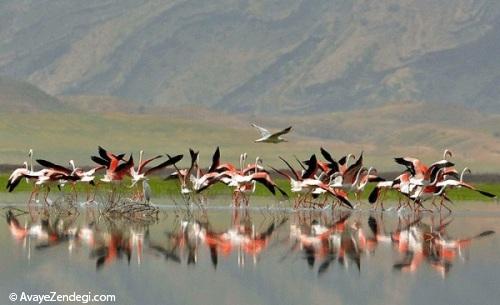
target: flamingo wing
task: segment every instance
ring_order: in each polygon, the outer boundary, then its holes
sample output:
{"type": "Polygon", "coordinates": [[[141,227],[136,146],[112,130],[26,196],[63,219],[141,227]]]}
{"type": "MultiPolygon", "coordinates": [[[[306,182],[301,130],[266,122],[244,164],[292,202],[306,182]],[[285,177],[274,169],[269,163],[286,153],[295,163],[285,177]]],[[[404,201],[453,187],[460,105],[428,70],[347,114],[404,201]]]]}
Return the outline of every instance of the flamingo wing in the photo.
{"type": "Polygon", "coordinates": [[[412,175],[415,175],[416,173],[416,169],[414,165],[414,161],[413,158],[401,157],[396,157],[398,158],[394,158],[395,162],[406,167],[412,175]]]}
{"type": "Polygon", "coordinates": [[[299,175],[293,168],[284,158],[280,157],[279,157],[289,168],[292,173],[296,179],[297,180],[302,180],[299,176],[299,175]]]}
{"type": "Polygon", "coordinates": [[[153,161],[162,157],[162,155],[158,155],[154,157],[143,161],[139,164],[138,169],[138,173],[142,173],[142,171],[146,165],[153,161]]]}
{"type": "Polygon", "coordinates": [[[173,157],[168,159],[168,160],[156,166],[149,169],[145,172],[145,175],[148,175],[155,171],[159,170],[166,167],[174,164],[180,161],[183,157],[183,155],[177,155],[173,157]]]}
{"type": "Polygon", "coordinates": [[[68,175],[71,174],[72,170],[60,165],[58,165],[49,161],[41,159],[37,159],[36,162],[42,166],[64,173],[68,175]]]}
{"type": "Polygon", "coordinates": [[[109,162],[111,161],[111,159],[108,154],[108,153],[103,147],[99,146],[98,147],[98,152],[101,158],[109,162]]]}
{"type": "Polygon", "coordinates": [[[210,167],[208,172],[214,172],[220,164],[220,150],[218,145],[216,149],[216,150],[213,155],[212,159],[212,163],[211,167],[210,167]]]}
{"type": "Polygon", "coordinates": [[[317,163],[316,155],[314,154],[313,154],[308,161],[308,167],[305,171],[302,176],[302,179],[311,178],[315,175],[318,166],[317,163]]]}
{"type": "Polygon", "coordinates": [[[116,172],[127,172],[134,166],[134,162],[132,154],[131,153],[129,160],[126,162],[118,165],[114,170],[116,172]]]}
{"type": "Polygon", "coordinates": [[[100,157],[96,156],[91,156],[91,160],[100,165],[107,167],[109,167],[110,161],[108,161],[100,157]]]}
{"type": "Polygon", "coordinates": [[[354,182],[355,178],[357,174],[361,169],[363,165],[363,152],[361,152],[360,156],[356,162],[350,166],[348,168],[343,175],[343,180],[351,183],[354,182]]]}

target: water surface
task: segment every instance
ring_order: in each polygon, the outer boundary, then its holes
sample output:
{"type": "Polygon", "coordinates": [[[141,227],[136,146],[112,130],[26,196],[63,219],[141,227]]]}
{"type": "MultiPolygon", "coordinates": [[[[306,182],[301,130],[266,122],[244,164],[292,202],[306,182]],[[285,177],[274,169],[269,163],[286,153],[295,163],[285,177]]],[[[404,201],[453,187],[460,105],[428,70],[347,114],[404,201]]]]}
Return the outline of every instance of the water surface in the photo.
{"type": "Polygon", "coordinates": [[[232,209],[223,204],[218,209],[214,203],[207,209],[171,207],[162,207],[156,218],[137,221],[121,218],[109,218],[92,209],[46,209],[38,206],[29,210],[23,205],[2,205],[3,220],[0,230],[0,278],[0,303],[9,304],[8,297],[11,292],[47,293],[54,290],[60,293],[93,293],[116,294],[118,304],[398,304],[496,304],[500,298],[498,279],[500,275],[500,210],[496,204],[470,203],[451,214],[399,214],[393,211],[388,212],[333,210],[316,211],[312,210],[295,211],[276,208],[232,209]]]}

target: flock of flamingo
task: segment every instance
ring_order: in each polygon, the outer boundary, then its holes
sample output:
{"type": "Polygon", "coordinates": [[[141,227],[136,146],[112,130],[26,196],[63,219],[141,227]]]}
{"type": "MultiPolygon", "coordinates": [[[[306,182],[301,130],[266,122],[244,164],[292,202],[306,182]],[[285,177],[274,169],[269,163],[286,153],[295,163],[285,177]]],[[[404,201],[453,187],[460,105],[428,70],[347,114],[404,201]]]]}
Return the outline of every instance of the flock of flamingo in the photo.
{"type": "MultiPolygon", "coordinates": [[[[229,162],[222,162],[219,147],[215,150],[210,167],[204,171],[199,164],[199,152],[190,149],[190,167],[181,169],[177,165],[184,155],[160,155],[143,160],[143,151],[141,151],[137,168],[131,153],[127,159],[125,154],[114,154],[99,146],[97,155],[90,157],[97,165],[86,171],[75,166],[74,160],[69,160],[70,168],[41,159],[35,161],[44,168],[35,171],[33,161],[33,149],[29,151],[30,164],[25,161],[24,166],[13,171],[8,180],[6,187],[11,193],[24,178],[33,187],[28,202],[36,200],[41,189],[45,188],[44,199],[46,203],[51,187],[69,185],[77,197],[76,183],[88,184],[87,202],[95,201],[95,188],[102,183],[111,185],[109,201],[113,201],[117,188],[125,181],[131,181],[132,199],[139,202],[150,201],[151,189],[147,181],[149,176],[169,166],[173,167],[174,172],[168,177],[179,181],[181,194],[192,199],[196,196],[202,196],[204,191],[219,183],[224,184],[233,189],[232,201],[234,206],[249,205],[249,195],[255,191],[257,183],[262,185],[274,195],[278,192],[286,199],[289,195],[275,183],[269,170],[265,168],[261,158],[257,157],[254,163],[246,164],[247,153],[241,154],[239,167],[229,162]],[[149,168],[150,163],[166,156],[166,160],[149,168]],[[96,175],[99,170],[105,171],[103,177],[96,180],[96,175]]],[[[296,160],[301,170],[296,170],[288,161],[281,157],[287,170],[278,169],[270,166],[275,175],[281,175],[290,181],[290,193],[296,194],[293,208],[312,207],[343,206],[351,209],[355,207],[349,198],[350,193],[354,195],[359,206],[361,195],[368,183],[376,183],[367,200],[377,208],[383,209],[384,194],[390,189],[401,194],[398,208],[407,207],[416,210],[428,210],[423,206],[424,201],[432,199],[432,205],[440,210],[442,206],[450,211],[445,202],[452,202],[447,195],[448,191],[455,188],[466,188],[491,198],[497,198],[494,194],[478,189],[464,181],[464,174],[471,171],[466,167],[460,174],[449,159],[453,154],[446,149],[442,158],[428,166],[418,159],[410,157],[400,157],[393,159],[405,168],[403,172],[393,180],[387,180],[379,176],[373,167],[366,168],[363,164],[363,152],[356,158],[352,153],[336,161],[327,150],[321,147],[320,151],[324,160],[318,159],[315,153],[306,161],[296,160]],[[439,206],[434,202],[439,198],[439,206]]]]}

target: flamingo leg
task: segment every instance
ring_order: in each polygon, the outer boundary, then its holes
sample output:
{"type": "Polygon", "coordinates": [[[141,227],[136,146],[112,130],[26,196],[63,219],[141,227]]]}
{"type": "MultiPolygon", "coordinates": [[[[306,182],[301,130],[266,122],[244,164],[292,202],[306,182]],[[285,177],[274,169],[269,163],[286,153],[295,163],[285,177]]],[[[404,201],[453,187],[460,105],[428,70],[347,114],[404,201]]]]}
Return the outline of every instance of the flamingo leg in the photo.
{"type": "Polygon", "coordinates": [[[44,200],[47,206],[49,204],[48,201],[48,196],[50,191],[50,187],[48,185],[46,188],[45,197],[44,195],[44,200]]]}

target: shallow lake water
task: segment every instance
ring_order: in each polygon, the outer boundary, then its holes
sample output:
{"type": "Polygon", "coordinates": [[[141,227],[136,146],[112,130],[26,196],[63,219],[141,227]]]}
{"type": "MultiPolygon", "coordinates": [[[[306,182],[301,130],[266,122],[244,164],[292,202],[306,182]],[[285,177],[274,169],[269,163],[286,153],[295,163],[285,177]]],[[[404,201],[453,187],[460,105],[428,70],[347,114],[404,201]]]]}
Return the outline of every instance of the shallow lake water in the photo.
{"type": "Polygon", "coordinates": [[[28,210],[26,206],[9,202],[1,206],[3,220],[0,227],[0,304],[26,303],[9,301],[10,294],[48,294],[53,291],[59,294],[111,294],[116,296],[115,304],[498,304],[500,293],[498,281],[500,274],[500,208],[497,204],[471,203],[460,205],[451,215],[444,213],[399,214],[394,211],[381,213],[365,209],[353,211],[343,209],[294,211],[282,208],[231,209],[225,204],[212,204],[206,209],[162,206],[156,218],[137,221],[106,217],[90,207],[73,210],[36,207],[28,210]]]}

